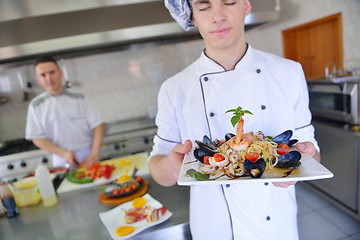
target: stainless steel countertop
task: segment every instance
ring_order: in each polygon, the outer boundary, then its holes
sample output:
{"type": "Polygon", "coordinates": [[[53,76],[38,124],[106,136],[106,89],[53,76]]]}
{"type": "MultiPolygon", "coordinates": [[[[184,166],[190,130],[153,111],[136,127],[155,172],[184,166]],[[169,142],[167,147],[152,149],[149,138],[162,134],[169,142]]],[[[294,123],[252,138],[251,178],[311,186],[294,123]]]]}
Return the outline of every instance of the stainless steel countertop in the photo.
{"type": "MultiPolygon", "coordinates": [[[[112,239],[99,217],[99,213],[116,207],[99,203],[97,198],[100,193],[99,188],[93,188],[78,192],[67,193],[58,195],[58,205],[47,208],[41,203],[35,206],[19,208],[20,215],[14,218],[8,218],[4,217],[0,218],[0,236],[1,240],[26,240],[30,239],[34,240],[41,239],[47,240],[54,239],[70,240],[95,239],[112,239]]],[[[148,193],[168,208],[173,214],[171,218],[163,223],[150,228],[130,239],[167,239],[191,239],[188,223],[189,219],[189,187],[181,187],[176,185],[171,187],[162,187],[149,178],[144,178],[149,180],[150,184],[148,193]]]]}

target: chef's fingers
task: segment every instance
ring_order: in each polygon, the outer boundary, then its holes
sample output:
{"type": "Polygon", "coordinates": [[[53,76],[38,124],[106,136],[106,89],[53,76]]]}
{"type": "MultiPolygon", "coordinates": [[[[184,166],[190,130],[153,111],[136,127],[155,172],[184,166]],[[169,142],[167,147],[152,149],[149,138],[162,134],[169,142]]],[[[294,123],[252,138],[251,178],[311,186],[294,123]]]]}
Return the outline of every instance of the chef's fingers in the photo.
{"type": "Polygon", "coordinates": [[[288,187],[292,185],[294,185],[298,182],[296,181],[291,181],[287,182],[273,182],[272,184],[277,187],[287,188],[288,187]]]}
{"type": "Polygon", "coordinates": [[[189,140],[184,140],[186,141],[182,144],[178,144],[174,147],[173,151],[181,154],[186,154],[191,150],[192,146],[192,142],[189,140]]]}
{"type": "Polygon", "coordinates": [[[298,149],[300,152],[309,154],[310,156],[314,156],[314,155],[316,152],[316,150],[313,143],[309,142],[303,142],[296,144],[297,151],[298,149]]]}
{"type": "Polygon", "coordinates": [[[303,153],[305,153],[309,155],[319,162],[320,162],[320,155],[318,151],[316,149],[313,143],[309,142],[303,142],[296,144],[296,146],[297,150],[303,153]]]}

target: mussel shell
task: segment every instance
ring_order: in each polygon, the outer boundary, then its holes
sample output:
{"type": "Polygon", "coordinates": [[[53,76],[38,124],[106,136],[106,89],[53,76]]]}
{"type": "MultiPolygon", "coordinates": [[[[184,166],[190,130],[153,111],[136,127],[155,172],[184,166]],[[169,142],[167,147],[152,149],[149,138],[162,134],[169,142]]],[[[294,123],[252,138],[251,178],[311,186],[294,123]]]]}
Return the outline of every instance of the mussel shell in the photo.
{"type": "Polygon", "coordinates": [[[203,136],[203,140],[202,142],[207,145],[214,149],[216,148],[216,143],[215,143],[206,135],[203,136]]]}
{"type": "Polygon", "coordinates": [[[288,145],[290,147],[294,145],[294,144],[298,142],[298,140],[296,139],[291,139],[289,140],[288,140],[281,142],[277,143],[279,144],[284,143],[288,145]]]}
{"type": "Polygon", "coordinates": [[[213,146],[211,146],[202,142],[198,140],[195,140],[195,142],[198,146],[198,148],[205,149],[207,149],[214,150],[213,146]]]}
{"type": "Polygon", "coordinates": [[[234,137],[235,135],[231,133],[227,133],[225,136],[225,140],[227,141],[234,137]]]}
{"type": "Polygon", "coordinates": [[[205,162],[203,160],[204,156],[213,156],[216,152],[212,147],[208,145],[201,142],[202,141],[195,140],[198,146],[198,148],[195,148],[193,153],[195,158],[201,162],[201,163],[205,162]]]}
{"type": "Polygon", "coordinates": [[[272,138],[272,142],[273,141],[279,144],[280,143],[288,140],[292,137],[293,133],[292,130],[286,130],[286,131],[272,138]]]}
{"type": "Polygon", "coordinates": [[[264,159],[262,158],[260,158],[254,163],[246,159],[244,162],[245,171],[253,178],[260,178],[263,174],[264,171],[266,167],[266,163],[264,159]],[[254,172],[253,170],[257,170],[256,169],[260,170],[258,172],[254,172]]]}
{"type": "Polygon", "coordinates": [[[278,162],[276,166],[276,167],[284,169],[293,169],[299,167],[301,164],[300,160],[301,158],[301,153],[295,150],[293,150],[288,153],[283,155],[278,158],[278,162]]]}

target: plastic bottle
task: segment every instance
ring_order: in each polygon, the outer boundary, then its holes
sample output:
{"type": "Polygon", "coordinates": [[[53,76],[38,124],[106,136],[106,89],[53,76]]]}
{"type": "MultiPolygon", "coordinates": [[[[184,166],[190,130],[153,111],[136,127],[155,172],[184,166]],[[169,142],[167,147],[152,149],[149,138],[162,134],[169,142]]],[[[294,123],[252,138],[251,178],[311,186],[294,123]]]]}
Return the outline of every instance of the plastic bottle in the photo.
{"type": "Polygon", "coordinates": [[[45,207],[49,207],[55,205],[57,202],[57,198],[52,181],[50,177],[49,171],[45,165],[41,164],[39,164],[36,169],[35,172],[35,176],[38,182],[38,184],[41,196],[45,207]]]}
{"type": "Polygon", "coordinates": [[[1,200],[6,210],[6,216],[10,218],[19,215],[19,212],[13,197],[13,195],[7,184],[3,182],[4,183],[0,183],[0,194],[1,200]]]}
{"type": "Polygon", "coordinates": [[[2,202],[1,198],[0,197],[0,217],[6,216],[5,208],[2,202]]]}

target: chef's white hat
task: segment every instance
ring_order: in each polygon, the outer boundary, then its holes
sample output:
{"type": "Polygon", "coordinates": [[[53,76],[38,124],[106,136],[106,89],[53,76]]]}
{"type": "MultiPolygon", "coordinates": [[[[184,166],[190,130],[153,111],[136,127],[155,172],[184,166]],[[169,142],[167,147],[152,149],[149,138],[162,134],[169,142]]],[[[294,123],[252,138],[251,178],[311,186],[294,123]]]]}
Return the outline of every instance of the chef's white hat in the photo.
{"type": "Polygon", "coordinates": [[[164,0],[166,8],[168,9],[171,15],[179,24],[183,29],[187,31],[195,27],[192,21],[191,16],[192,12],[191,5],[191,0],[164,0]]]}

